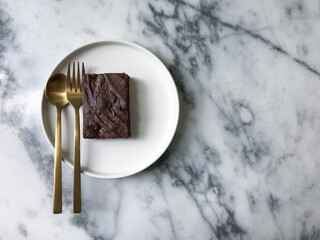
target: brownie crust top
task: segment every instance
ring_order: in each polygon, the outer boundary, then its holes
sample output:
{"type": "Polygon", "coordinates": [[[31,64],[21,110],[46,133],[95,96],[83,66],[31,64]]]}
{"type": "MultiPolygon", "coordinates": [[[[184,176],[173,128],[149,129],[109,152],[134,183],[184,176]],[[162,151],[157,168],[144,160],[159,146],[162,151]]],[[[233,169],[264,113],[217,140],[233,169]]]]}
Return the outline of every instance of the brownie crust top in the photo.
{"type": "Polygon", "coordinates": [[[129,98],[129,81],[130,77],[124,73],[107,73],[103,74],[87,74],[83,76],[83,138],[128,138],[130,135],[130,121],[129,98]]]}

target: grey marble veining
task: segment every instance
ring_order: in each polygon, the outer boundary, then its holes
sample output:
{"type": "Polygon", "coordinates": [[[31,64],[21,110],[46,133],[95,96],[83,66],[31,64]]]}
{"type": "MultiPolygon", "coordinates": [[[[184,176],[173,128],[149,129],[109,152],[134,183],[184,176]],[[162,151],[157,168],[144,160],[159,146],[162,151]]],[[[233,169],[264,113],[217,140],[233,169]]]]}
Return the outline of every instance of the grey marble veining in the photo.
{"type": "Polygon", "coordinates": [[[0,1],[0,149],[2,164],[0,171],[0,239],[320,239],[320,180],[319,115],[320,77],[319,57],[320,3],[316,1],[179,1],[70,1],[13,1],[0,1]],[[52,215],[53,153],[43,135],[40,119],[40,99],[46,79],[57,62],[73,49],[86,43],[105,39],[124,39],[138,43],[155,53],[166,65],[173,76],[178,88],[181,106],[179,126],[174,140],[163,156],[151,167],[139,174],[119,180],[105,180],[82,176],[83,213],[76,215],[72,214],[72,170],[63,163],[63,215],[52,215]]]}

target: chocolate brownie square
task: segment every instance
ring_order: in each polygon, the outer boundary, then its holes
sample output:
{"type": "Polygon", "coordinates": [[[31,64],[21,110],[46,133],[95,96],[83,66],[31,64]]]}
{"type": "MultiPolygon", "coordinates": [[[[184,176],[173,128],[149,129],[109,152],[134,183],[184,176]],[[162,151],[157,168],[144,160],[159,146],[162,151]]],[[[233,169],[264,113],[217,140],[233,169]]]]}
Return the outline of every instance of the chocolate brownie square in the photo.
{"type": "Polygon", "coordinates": [[[130,77],[124,73],[106,73],[104,74],[85,74],[83,77],[82,89],[83,87],[83,137],[88,139],[97,138],[126,138],[130,137],[130,120],[129,97],[129,81],[130,77]]]}

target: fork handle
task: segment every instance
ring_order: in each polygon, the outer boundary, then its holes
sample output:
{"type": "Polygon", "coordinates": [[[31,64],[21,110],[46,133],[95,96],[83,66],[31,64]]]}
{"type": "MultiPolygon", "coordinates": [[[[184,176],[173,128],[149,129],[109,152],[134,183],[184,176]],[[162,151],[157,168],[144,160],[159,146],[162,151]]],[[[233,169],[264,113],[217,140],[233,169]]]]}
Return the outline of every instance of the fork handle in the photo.
{"type": "Polygon", "coordinates": [[[79,108],[75,108],[75,124],[74,145],[74,193],[73,198],[74,204],[73,202],[74,213],[80,213],[81,211],[81,185],[80,164],[80,136],[79,115],[79,108]]]}
{"type": "Polygon", "coordinates": [[[53,212],[54,214],[61,213],[62,211],[62,176],[61,163],[62,159],[61,146],[61,108],[57,106],[56,111],[57,109],[56,118],[56,125],[55,146],[55,151],[54,172],[54,181],[53,200],[53,212]]]}

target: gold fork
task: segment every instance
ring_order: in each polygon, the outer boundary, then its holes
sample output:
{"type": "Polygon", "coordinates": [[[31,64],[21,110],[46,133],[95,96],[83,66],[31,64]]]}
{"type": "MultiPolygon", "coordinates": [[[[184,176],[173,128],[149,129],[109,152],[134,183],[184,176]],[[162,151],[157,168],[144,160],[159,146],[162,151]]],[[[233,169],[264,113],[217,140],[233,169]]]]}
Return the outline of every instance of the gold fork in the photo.
{"type": "MultiPolygon", "coordinates": [[[[69,84],[66,95],[69,102],[74,108],[75,112],[75,120],[74,143],[74,185],[73,204],[73,208],[75,213],[81,212],[81,187],[80,164],[80,138],[79,115],[79,109],[82,104],[82,90],[80,82],[80,70],[79,61],[77,64],[77,83],[75,77],[75,62],[73,62],[73,67],[72,82],[70,76],[70,63],[68,64],[67,77],[67,83],[69,84]]],[[[86,74],[85,73],[84,63],[82,63],[82,75],[86,74]]]]}

